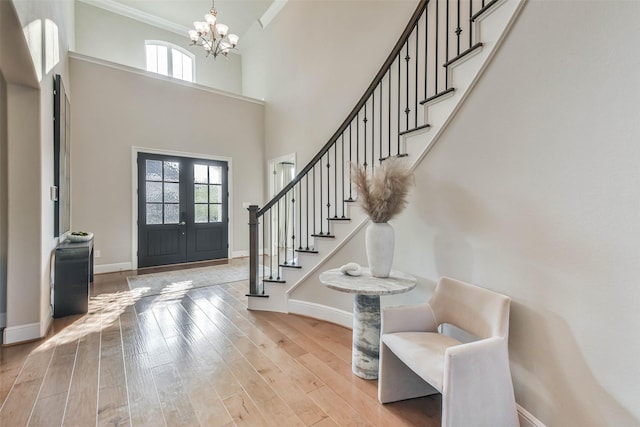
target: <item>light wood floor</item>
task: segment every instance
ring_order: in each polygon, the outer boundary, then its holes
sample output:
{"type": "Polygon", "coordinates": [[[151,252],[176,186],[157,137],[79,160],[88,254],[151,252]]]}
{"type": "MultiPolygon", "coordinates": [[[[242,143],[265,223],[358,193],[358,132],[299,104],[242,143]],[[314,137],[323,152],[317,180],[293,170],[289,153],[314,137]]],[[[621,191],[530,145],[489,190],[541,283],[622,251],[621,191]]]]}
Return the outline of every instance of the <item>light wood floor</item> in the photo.
{"type": "Polygon", "coordinates": [[[351,331],[340,326],[295,315],[247,311],[245,294],[249,286],[244,282],[194,289],[184,293],[139,298],[128,289],[125,277],[133,272],[96,275],[89,312],[86,316],[70,316],[55,320],[49,336],[45,340],[0,349],[0,426],[199,426],[440,426],[440,397],[436,396],[383,405],[377,401],[377,382],[359,379],[351,373],[351,331]]]}

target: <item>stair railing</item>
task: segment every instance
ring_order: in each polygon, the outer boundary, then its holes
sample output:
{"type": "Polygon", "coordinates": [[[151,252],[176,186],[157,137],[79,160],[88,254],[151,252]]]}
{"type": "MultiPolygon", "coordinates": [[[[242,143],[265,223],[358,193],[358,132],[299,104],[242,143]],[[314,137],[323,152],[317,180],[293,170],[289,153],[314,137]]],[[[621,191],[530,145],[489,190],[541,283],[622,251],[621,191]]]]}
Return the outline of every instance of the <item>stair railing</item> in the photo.
{"type": "Polygon", "coordinates": [[[352,185],[350,163],[374,170],[376,165],[391,157],[402,157],[407,155],[403,145],[403,137],[409,133],[428,128],[429,124],[424,122],[424,112],[420,107],[454,91],[450,81],[449,70],[454,63],[483,45],[475,40],[473,22],[500,0],[469,0],[420,0],[415,11],[391,52],[359,101],[328,141],[305,167],[283,189],[261,208],[249,206],[250,246],[250,288],[248,296],[266,298],[265,282],[285,283],[282,274],[283,268],[301,268],[296,253],[317,253],[315,240],[335,237],[331,231],[333,222],[348,220],[346,204],[355,201],[356,195],[352,185]]]}

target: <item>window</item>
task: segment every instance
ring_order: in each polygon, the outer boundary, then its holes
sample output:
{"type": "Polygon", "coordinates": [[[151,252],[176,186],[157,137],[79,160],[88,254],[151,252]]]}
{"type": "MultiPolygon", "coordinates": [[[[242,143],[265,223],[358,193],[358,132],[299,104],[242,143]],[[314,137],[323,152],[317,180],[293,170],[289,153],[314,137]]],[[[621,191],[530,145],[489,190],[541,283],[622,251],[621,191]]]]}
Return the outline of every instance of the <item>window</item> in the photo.
{"type": "Polygon", "coordinates": [[[179,178],[180,166],[179,162],[146,159],[146,177],[145,181],[146,191],[146,224],[179,224],[179,208],[180,204],[179,189],[180,185],[179,178]]]}
{"type": "Polygon", "coordinates": [[[149,40],[145,42],[146,48],[146,67],[147,71],[154,72],[163,75],[191,82],[193,81],[195,72],[193,63],[194,59],[194,55],[183,49],[170,43],[161,41],[151,41],[149,40]]]}
{"type": "Polygon", "coordinates": [[[213,223],[222,222],[223,194],[223,180],[222,182],[223,171],[221,166],[217,166],[204,164],[194,164],[194,201],[195,223],[213,223]]]}

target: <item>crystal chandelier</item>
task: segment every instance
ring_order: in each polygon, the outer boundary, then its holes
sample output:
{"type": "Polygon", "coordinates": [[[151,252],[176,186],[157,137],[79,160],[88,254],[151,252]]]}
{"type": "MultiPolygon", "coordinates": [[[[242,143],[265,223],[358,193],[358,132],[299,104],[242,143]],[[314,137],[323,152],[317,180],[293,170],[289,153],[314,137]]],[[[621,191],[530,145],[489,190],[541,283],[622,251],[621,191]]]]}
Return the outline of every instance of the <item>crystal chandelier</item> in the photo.
{"type": "Polygon", "coordinates": [[[202,46],[207,53],[207,56],[211,55],[215,58],[221,54],[226,56],[230,50],[235,49],[238,42],[239,38],[236,34],[228,34],[228,26],[221,23],[217,23],[217,13],[213,0],[210,12],[205,15],[205,21],[195,21],[194,24],[195,29],[189,31],[189,35],[192,41],[192,45],[202,46]]]}

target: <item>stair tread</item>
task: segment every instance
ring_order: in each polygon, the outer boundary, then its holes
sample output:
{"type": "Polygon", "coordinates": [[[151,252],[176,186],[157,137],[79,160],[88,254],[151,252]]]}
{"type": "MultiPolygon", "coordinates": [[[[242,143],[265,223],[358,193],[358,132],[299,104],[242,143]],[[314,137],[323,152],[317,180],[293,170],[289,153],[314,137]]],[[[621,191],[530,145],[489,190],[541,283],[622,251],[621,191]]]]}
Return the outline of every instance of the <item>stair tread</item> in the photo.
{"type": "Polygon", "coordinates": [[[244,295],[248,297],[268,298],[270,296],[267,294],[254,294],[248,293],[244,295]]]}
{"type": "Polygon", "coordinates": [[[454,63],[460,59],[466,56],[477,49],[483,46],[483,43],[479,42],[462,52],[444,64],[444,67],[447,67],[454,63]]]}
{"type": "Polygon", "coordinates": [[[311,249],[297,249],[294,251],[301,253],[308,253],[317,254],[318,252],[317,250],[311,249]]]}
{"type": "Polygon", "coordinates": [[[352,218],[344,217],[329,217],[331,218],[327,218],[327,220],[332,221],[350,221],[351,219],[352,218]]]}
{"type": "Polygon", "coordinates": [[[446,90],[438,93],[422,101],[420,101],[420,104],[423,105],[429,102],[438,98],[446,95],[455,91],[455,88],[450,88],[446,90]]]}
{"type": "Polygon", "coordinates": [[[281,264],[278,266],[282,267],[287,268],[301,268],[303,267],[299,264],[281,264]]]}
{"type": "Polygon", "coordinates": [[[430,128],[430,124],[425,124],[421,125],[411,129],[408,129],[399,133],[400,137],[401,136],[414,132],[415,132],[419,130],[430,128]]]}
{"type": "Polygon", "coordinates": [[[281,279],[263,279],[263,282],[268,283],[286,283],[286,281],[281,279]]]}
{"type": "Polygon", "coordinates": [[[325,238],[335,238],[335,235],[329,234],[313,234],[310,236],[314,237],[325,238]]]}

